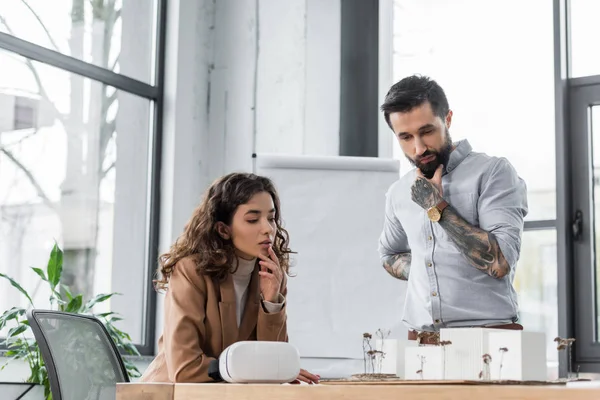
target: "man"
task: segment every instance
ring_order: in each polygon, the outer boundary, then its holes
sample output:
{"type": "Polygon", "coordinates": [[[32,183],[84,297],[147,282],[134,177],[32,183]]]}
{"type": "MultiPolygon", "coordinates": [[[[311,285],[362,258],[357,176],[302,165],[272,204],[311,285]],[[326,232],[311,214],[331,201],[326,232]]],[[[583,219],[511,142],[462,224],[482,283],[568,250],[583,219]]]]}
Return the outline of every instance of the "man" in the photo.
{"type": "Polygon", "coordinates": [[[406,174],[391,186],[386,196],[386,216],[379,244],[379,250],[384,267],[389,274],[408,283],[403,320],[409,328],[409,339],[435,343],[439,335],[427,332],[439,332],[439,328],[483,326],[510,329],[523,329],[516,321],[518,313],[517,296],[512,284],[519,255],[524,219],[527,213],[526,185],[506,159],[474,152],[466,139],[453,144],[449,131],[453,115],[443,90],[433,79],[411,75],[391,87],[381,108],[405,155],[416,168],[406,174]]]}

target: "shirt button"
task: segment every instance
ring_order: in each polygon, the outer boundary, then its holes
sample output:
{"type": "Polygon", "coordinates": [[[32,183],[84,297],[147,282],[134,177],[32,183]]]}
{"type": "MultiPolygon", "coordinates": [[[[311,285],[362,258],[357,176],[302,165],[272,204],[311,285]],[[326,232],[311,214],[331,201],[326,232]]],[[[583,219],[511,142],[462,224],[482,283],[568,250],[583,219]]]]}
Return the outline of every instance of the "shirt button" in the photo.
{"type": "Polygon", "coordinates": [[[432,240],[432,236],[428,236],[428,240],[431,241],[432,240]]]}
{"type": "Polygon", "coordinates": [[[441,320],[437,319],[436,318],[435,323],[440,323],[440,321],[441,320]]]}
{"type": "Polygon", "coordinates": [[[432,267],[432,263],[427,263],[428,268],[429,267],[432,267]]]}
{"type": "Polygon", "coordinates": [[[432,296],[435,296],[433,297],[437,296],[437,292],[433,291],[435,292],[432,292],[432,296]]]}

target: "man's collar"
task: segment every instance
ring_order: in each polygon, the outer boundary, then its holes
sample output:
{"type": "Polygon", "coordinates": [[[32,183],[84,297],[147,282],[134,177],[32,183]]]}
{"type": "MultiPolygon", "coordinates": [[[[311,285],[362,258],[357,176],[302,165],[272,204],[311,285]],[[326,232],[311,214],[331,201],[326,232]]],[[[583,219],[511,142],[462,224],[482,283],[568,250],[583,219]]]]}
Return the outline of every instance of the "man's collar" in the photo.
{"type": "Polygon", "coordinates": [[[445,172],[449,173],[459,165],[471,152],[472,148],[467,139],[464,139],[454,143],[454,150],[450,154],[447,167],[445,165],[445,172]]]}

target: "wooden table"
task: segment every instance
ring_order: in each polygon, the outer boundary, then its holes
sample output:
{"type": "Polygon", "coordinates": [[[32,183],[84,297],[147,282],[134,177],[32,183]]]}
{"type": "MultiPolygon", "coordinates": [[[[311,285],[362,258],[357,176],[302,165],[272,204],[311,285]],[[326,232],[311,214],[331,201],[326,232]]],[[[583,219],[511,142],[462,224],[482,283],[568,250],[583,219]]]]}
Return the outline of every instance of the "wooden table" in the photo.
{"type": "Polygon", "coordinates": [[[600,388],[568,388],[563,385],[542,386],[524,385],[504,385],[426,384],[398,384],[381,382],[383,383],[362,383],[305,385],[241,384],[164,384],[130,383],[117,385],[117,400],[276,400],[298,400],[302,399],[315,400],[362,400],[366,399],[387,400],[423,400],[427,399],[442,400],[456,399],[515,400],[530,400],[534,399],[553,400],[600,400],[600,388]]]}

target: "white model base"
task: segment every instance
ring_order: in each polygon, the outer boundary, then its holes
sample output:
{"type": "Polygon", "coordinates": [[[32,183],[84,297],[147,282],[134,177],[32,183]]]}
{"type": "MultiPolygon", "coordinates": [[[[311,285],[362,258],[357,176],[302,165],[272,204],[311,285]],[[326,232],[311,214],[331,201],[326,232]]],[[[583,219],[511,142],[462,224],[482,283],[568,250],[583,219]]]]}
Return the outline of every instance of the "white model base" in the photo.
{"type": "Polygon", "coordinates": [[[542,381],[547,379],[547,364],[545,334],[540,332],[535,332],[508,330],[490,330],[488,336],[489,350],[492,357],[492,361],[490,365],[491,377],[492,380],[533,380],[542,381]],[[507,352],[500,351],[501,347],[507,349],[507,352]]]}
{"type": "Polygon", "coordinates": [[[483,370],[483,355],[489,353],[488,338],[487,332],[491,329],[479,328],[449,328],[440,330],[440,341],[450,341],[453,343],[448,345],[446,351],[446,379],[455,380],[476,380],[480,379],[480,374],[483,370]]]}
{"type": "Polygon", "coordinates": [[[544,333],[525,331],[483,328],[445,328],[440,330],[440,340],[452,342],[445,346],[426,345],[415,347],[406,347],[403,379],[411,379],[480,380],[484,379],[495,380],[512,380],[543,381],[547,380],[546,338],[544,333]],[[488,363],[484,362],[484,356],[488,363]]]}
{"type": "Polygon", "coordinates": [[[440,346],[422,345],[424,346],[412,347],[406,348],[405,355],[405,379],[408,380],[444,380],[444,349],[440,346]]]}
{"type": "Polygon", "coordinates": [[[392,374],[397,375],[397,367],[398,349],[399,341],[395,339],[377,339],[375,342],[375,350],[383,352],[384,356],[381,362],[381,369],[380,373],[385,374],[392,374]]]}

